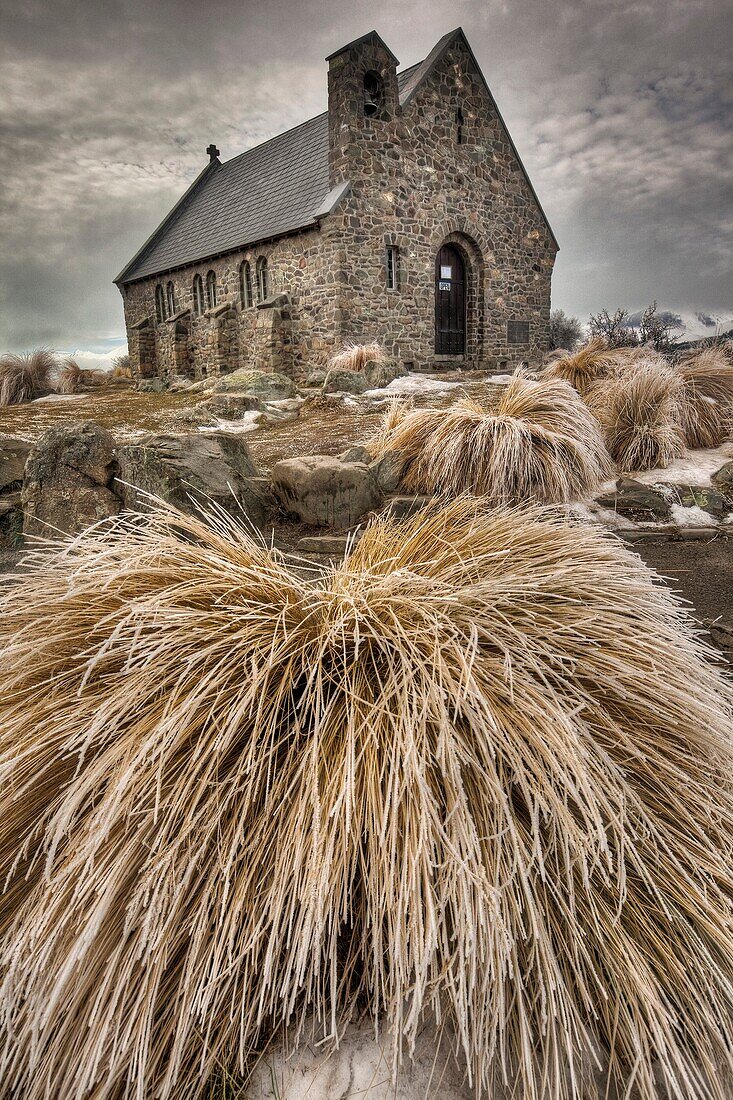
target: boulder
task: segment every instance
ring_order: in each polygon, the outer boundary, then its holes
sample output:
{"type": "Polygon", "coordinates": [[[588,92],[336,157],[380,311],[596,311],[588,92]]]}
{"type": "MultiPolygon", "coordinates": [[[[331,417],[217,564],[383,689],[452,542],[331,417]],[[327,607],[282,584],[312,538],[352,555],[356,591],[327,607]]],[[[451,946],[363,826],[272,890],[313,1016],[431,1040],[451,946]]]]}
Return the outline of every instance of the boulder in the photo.
{"type": "Polygon", "coordinates": [[[119,473],[115,441],[111,434],[93,421],[50,428],[35,444],[27,458],[22,495],[25,534],[53,536],[57,532],[76,533],[98,521],[115,515],[121,510],[122,501],[115,487],[115,479],[119,473]]]}
{"type": "Polygon", "coordinates": [[[365,446],[355,445],[343,452],[338,456],[340,461],[348,463],[360,462],[368,465],[372,462],[372,457],[370,452],[365,446]]]}
{"type": "Polygon", "coordinates": [[[323,393],[339,393],[362,394],[369,388],[365,376],[360,372],[337,368],[332,368],[327,371],[323,384],[323,393]]]}
{"type": "Polygon", "coordinates": [[[137,383],[137,391],[147,393],[162,393],[167,389],[166,382],[160,377],[143,379],[137,383]]]}
{"type": "Polygon", "coordinates": [[[321,387],[328,373],[326,368],[322,367],[315,367],[309,371],[304,384],[307,388],[312,388],[321,387]]]}
{"type": "Polygon", "coordinates": [[[410,518],[433,502],[434,498],[427,496],[395,496],[389,503],[387,513],[392,520],[399,521],[405,520],[410,518]]]}
{"type": "Polygon", "coordinates": [[[303,523],[344,529],[354,525],[366,513],[377,507],[382,498],[375,480],[366,463],[348,463],[334,457],[317,455],[283,460],[272,466],[271,478],[273,490],[284,511],[295,516],[303,523]]]}
{"type": "Polygon", "coordinates": [[[721,468],[711,475],[711,480],[714,486],[722,493],[733,500],[733,461],[724,464],[721,468]]]}
{"type": "Polygon", "coordinates": [[[0,442],[0,492],[11,487],[20,487],[23,479],[26,462],[33,445],[28,441],[13,437],[1,437],[0,442]]]}
{"type": "Polygon", "coordinates": [[[268,401],[295,397],[297,393],[296,387],[290,378],[280,373],[262,371],[246,368],[241,368],[227,375],[215,380],[212,388],[214,393],[234,393],[256,397],[263,401],[268,401]]]}
{"type": "Polygon", "coordinates": [[[370,389],[383,388],[387,386],[394,380],[409,373],[402,363],[394,359],[385,360],[369,360],[364,364],[363,373],[370,389]]]}
{"type": "Polygon", "coordinates": [[[120,483],[119,488],[126,508],[139,510],[149,503],[148,494],[162,498],[185,512],[195,513],[198,505],[206,506],[210,501],[237,516],[241,516],[242,508],[254,526],[264,526],[272,503],[252,461],[242,435],[223,432],[203,433],[195,432],[178,435],[150,435],[138,443],[127,445],[119,448],[120,483]]]}
{"type": "Polygon", "coordinates": [[[466,1079],[465,1068],[455,1057],[453,1051],[458,1046],[453,1029],[447,1023],[439,1029],[431,1017],[419,1029],[414,1049],[404,1060],[393,1082],[390,1073],[392,1062],[391,1034],[383,1024],[377,1039],[373,1023],[366,1019],[348,1024],[338,1044],[318,1042],[319,1032],[310,1023],[306,1024],[305,1037],[294,1051],[281,1040],[276,1040],[261,1056],[244,1091],[243,1100],[333,1100],[347,1097],[362,1100],[471,1100],[477,1095],[466,1079]]]}
{"type": "Polygon", "coordinates": [[[595,498],[598,505],[615,511],[619,514],[630,518],[650,521],[667,519],[670,514],[670,503],[662,494],[651,487],[630,478],[622,478],[617,481],[615,491],[595,498]]]}
{"type": "Polygon", "coordinates": [[[197,407],[208,411],[213,416],[228,420],[240,420],[245,413],[255,410],[261,410],[263,406],[262,400],[254,394],[240,393],[215,393],[197,407]]]}
{"type": "MultiPolygon", "coordinates": [[[[731,506],[725,495],[715,487],[677,486],[677,491],[682,505],[688,507],[695,506],[717,518],[721,518],[731,512],[731,506]]],[[[733,491],[733,484],[730,490],[733,491]]]]}
{"type": "Polygon", "coordinates": [[[400,484],[405,463],[403,455],[400,451],[391,451],[386,453],[377,461],[371,467],[380,490],[384,493],[390,493],[396,491],[400,484]]]}

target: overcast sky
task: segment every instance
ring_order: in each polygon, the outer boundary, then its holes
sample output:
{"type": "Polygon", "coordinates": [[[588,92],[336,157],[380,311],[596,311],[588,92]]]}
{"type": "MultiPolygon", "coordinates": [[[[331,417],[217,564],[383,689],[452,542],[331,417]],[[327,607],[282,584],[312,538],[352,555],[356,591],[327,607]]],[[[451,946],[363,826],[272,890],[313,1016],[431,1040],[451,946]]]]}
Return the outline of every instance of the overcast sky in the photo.
{"type": "Polygon", "coordinates": [[[423,58],[442,34],[460,23],[468,36],[561,245],[553,282],[553,305],[584,317],[603,306],[636,309],[656,297],[662,308],[730,317],[733,312],[732,16],[730,0],[453,0],[266,0],[2,0],[0,66],[0,349],[38,345],[103,350],[124,336],[121,300],[111,281],[206,162],[205,146],[215,140],[224,159],[325,109],[327,53],[375,27],[405,67],[423,58]]]}

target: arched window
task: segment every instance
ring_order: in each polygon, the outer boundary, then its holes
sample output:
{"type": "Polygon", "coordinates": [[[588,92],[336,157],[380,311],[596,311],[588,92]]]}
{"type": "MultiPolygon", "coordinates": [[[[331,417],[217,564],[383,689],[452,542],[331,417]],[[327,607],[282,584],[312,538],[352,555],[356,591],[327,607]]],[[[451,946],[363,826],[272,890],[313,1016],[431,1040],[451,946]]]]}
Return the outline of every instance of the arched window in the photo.
{"type": "Polygon", "coordinates": [[[155,288],[155,305],[156,319],[158,323],[162,323],[165,319],[166,315],[165,308],[165,300],[162,284],[157,284],[155,288]]]}
{"type": "Polygon", "coordinates": [[[456,140],[457,144],[463,144],[463,131],[464,117],[460,107],[456,113],[456,140]]]}
{"type": "Polygon", "coordinates": [[[170,317],[174,316],[176,312],[175,295],[174,287],[173,283],[169,281],[167,285],[166,292],[167,308],[168,316],[170,317]]]}
{"type": "Polygon", "coordinates": [[[253,302],[252,288],[251,267],[249,261],[244,260],[240,266],[240,287],[241,303],[244,308],[252,307],[253,302]]]}
{"type": "Polygon", "coordinates": [[[267,263],[266,257],[258,257],[256,271],[257,277],[258,299],[262,303],[268,296],[268,286],[267,263]]]}
{"type": "Polygon", "coordinates": [[[217,304],[217,287],[215,271],[211,270],[207,273],[206,280],[206,288],[207,304],[209,309],[214,308],[217,304]]]}
{"type": "Polygon", "coordinates": [[[197,317],[206,310],[206,304],[204,300],[204,279],[199,275],[194,275],[194,311],[197,317]]]}

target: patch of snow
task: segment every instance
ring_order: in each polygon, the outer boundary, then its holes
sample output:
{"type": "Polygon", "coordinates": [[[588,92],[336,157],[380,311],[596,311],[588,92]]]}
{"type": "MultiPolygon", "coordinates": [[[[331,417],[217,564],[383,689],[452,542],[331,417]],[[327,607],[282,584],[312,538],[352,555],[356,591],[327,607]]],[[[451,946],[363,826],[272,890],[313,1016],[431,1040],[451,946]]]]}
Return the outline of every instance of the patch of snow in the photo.
{"type": "Polygon", "coordinates": [[[672,518],[677,525],[681,527],[710,527],[717,526],[717,521],[713,516],[696,505],[690,506],[684,506],[677,504],[671,504],[671,510],[672,518]]]}
{"type": "Polygon", "coordinates": [[[628,476],[644,484],[651,485],[657,483],[683,484],[703,487],[711,485],[711,475],[730,460],[724,446],[717,448],[692,450],[687,454],[677,459],[667,467],[632,473],[628,476]]]}
{"type": "Polygon", "coordinates": [[[402,394],[437,393],[445,392],[452,388],[463,386],[462,382],[437,379],[420,373],[412,373],[395,379],[382,389],[369,390],[363,395],[371,398],[385,395],[402,394]]]}
{"type": "Polygon", "coordinates": [[[46,402],[69,401],[86,398],[90,396],[88,393],[70,394],[57,394],[53,393],[48,395],[34,399],[31,403],[35,404],[36,403],[46,402]]]}
{"type": "Polygon", "coordinates": [[[511,382],[514,376],[507,374],[495,374],[493,375],[488,375],[485,381],[492,384],[499,384],[503,385],[511,382]]]}
{"type": "Polygon", "coordinates": [[[251,410],[244,413],[241,418],[233,421],[217,418],[212,425],[199,426],[198,431],[203,434],[210,434],[219,431],[225,431],[234,434],[244,434],[257,429],[261,415],[261,412],[257,410],[251,410]]]}
{"type": "Polygon", "coordinates": [[[611,509],[598,507],[595,513],[599,521],[611,529],[616,530],[622,530],[637,529],[641,526],[630,518],[622,515],[611,509]]]}

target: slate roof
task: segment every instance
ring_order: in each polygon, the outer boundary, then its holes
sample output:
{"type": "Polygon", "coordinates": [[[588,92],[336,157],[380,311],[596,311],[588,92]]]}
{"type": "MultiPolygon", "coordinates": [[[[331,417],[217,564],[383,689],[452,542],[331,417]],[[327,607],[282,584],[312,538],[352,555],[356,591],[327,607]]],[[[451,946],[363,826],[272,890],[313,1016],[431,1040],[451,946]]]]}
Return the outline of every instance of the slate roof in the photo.
{"type": "MultiPolygon", "coordinates": [[[[208,164],[168,215],[114,281],[127,283],[311,226],[329,209],[328,136],[328,113],[325,112],[223,163],[215,160],[208,164]]],[[[408,102],[453,38],[463,31],[459,29],[443,36],[425,60],[398,73],[398,87],[401,104],[408,102]]]]}

